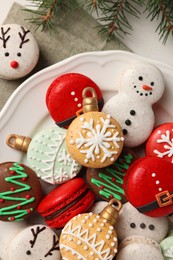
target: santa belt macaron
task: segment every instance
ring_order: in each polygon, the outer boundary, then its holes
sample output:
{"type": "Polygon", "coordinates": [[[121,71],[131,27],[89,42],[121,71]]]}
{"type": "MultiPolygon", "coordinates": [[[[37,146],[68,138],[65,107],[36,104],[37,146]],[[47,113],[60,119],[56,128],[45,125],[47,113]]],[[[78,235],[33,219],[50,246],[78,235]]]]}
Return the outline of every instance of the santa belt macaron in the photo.
{"type": "MultiPolygon", "coordinates": [[[[54,123],[60,127],[64,127],[68,125],[70,125],[71,122],[76,118],[77,114],[60,122],[56,122],[54,123]]],[[[104,104],[104,101],[102,97],[98,102],[99,111],[103,106],[104,104]]]]}
{"type": "Polygon", "coordinates": [[[167,190],[163,191],[155,195],[156,199],[156,200],[143,206],[137,207],[136,209],[141,213],[146,213],[155,209],[160,208],[158,207],[163,207],[173,204],[173,190],[171,193],[167,190]]]}

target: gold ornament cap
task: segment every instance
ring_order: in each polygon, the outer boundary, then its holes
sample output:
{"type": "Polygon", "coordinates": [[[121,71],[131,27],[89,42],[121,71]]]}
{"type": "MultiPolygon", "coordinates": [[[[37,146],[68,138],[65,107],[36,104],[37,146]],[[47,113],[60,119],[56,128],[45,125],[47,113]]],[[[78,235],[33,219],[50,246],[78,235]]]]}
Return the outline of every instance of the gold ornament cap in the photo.
{"type": "Polygon", "coordinates": [[[97,111],[99,110],[98,107],[98,103],[96,91],[92,87],[88,87],[84,89],[82,93],[83,101],[83,113],[85,113],[93,111],[97,111]],[[92,95],[92,97],[88,97],[87,94],[89,91],[92,95]]]}
{"type": "Polygon", "coordinates": [[[32,139],[29,137],[24,136],[15,134],[11,134],[7,136],[6,140],[6,144],[12,148],[23,152],[27,152],[28,147],[32,139]]]}
{"type": "Polygon", "coordinates": [[[100,216],[107,220],[112,226],[115,226],[115,224],[117,220],[119,214],[119,210],[120,211],[122,207],[122,203],[118,200],[114,198],[112,199],[111,199],[106,207],[100,212],[100,216]]]}

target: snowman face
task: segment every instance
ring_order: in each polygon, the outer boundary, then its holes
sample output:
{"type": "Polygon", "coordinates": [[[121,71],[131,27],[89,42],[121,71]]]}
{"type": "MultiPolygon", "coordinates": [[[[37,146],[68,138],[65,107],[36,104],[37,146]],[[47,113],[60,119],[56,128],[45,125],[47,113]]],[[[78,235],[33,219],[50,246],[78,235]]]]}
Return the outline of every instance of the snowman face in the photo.
{"type": "Polygon", "coordinates": [[[138,101],[144,100],[146,104],[147,103],[152,104],[158,101],[161,97],[163,93],[164,89],[164,80],[162,74],[159,69],[154,66],[150,64],[144,63],[136,63],[125,72],[122,79],[120,91],[125,93],[131,98],[138,101]]]}
{"type": "Polygon", "coordinates": [[[7,24],[0,27],[0,77],[7,79],[15,79],[20,78],[26,75],[34,68],[37,63],[39,55],[39,50],[38,45],[35,39],[29,30],[24,27],[17,24],[7,24]]]}
{"type": "Polygon", "coordinates": [[[41,260],[47,259],[47,260],[51,259],[52,260],[60,260],[59,242],[58,238],[54,232],[48,227],[43,225],[34,225],[36,226],[29,227],[23,230],[14,238],[9,246],[8,260],[41,260]]]}
{"type": "Polygon", "coordinates": [[[119,217],[117,221],[116,227],[117,235],[118,236],[120,240],[122,240],[127,237],[133,235],[140,235],[145,236],[154,240],[159,243],[166,235],[168,231],[168,220],[166,217],[158,218],[154,218],[150,217],[138,212],[136,208],[135,208],[128,202],[124,204],[123,203],[123,207],[120,212],[119,217]]]}

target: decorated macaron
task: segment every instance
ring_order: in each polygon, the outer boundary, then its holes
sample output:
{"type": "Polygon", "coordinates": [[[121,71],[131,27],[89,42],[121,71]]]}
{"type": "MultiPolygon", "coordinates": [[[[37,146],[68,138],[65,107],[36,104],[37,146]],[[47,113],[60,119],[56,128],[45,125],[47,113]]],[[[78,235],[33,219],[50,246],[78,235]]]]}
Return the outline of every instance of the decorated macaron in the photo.
{"type": "Polygon", "coordinates": [[[23,220],[30,216],[37,207],[39,203],[42,198],[42,191],[40,183],[34,171],[27,166],[23,164],[16,162],[5,162],[0,164],[0,184],[1,182],[0,189],[0,220],[5,221],[18,221],[23,220]]]}
{"type": "Polygon", "coordinates": [[[66,138],[66,142],[67,148],[71,156],[82,165],[87,167],[94,168],[102,168],[107,166],[115,162],[118,158],[121,152],[123,147],[123,143],[124,139],[121,127],[117,121],[109,115],[98,111],[97,95],[94,89],[89,87],[90,88],[85,88],[82,94],[83,96],[83,109],[82,107],[83,114],[79,115],[70,125],[67,132],[66,138]],[[88,92],[92,94],[92,97],[88,97],[88,92]]]}
{"type": "Polygon", "coordinates": [[[17,24],[5,24],[0,27],[0,77],[5,79],[12,80],[20,78],[25,76],[31,72],[36,65],[38,61],[39,55],[39,48],[36,40],[32,33],[25,27],[21,25],[17,24]]]}
{"type": "Polygon", "coordinates": [[[57,126],[47,128],[40,131],[33,137],[28,147],[27,152],[27,160],[29,165],[36,173],[38,177],[42,179],[42,180],[51,184],[60,184],[65,182],[75,177],[80,171],[82,166],[77,161],[72,158],[67,149],[66,144],[66,134],[67,130],[57,126]]]}
{"type": "Polygon", "coordinates": [[[155,117],[152,105],[158,101],[162,96],[164,92],[165,86],[164,78],[162,73],[157,67],[152,64],[141,62],[136,62],[136,63],[128,65],[127,69],[123,72],[121,74],[119,89],[118,93],[110,98],[105,104],[102,111],[109,114],[117,120],[121,126],[123,130],[125,142],[124,143],[126,147],[136,147],[142,144],[147,140],[151,133],[154,127],[155,121],[155,117]]]}
{"type": "Polygon", "coordinates": [[[99,169],[93,168],[87,168],[87,181],[89,185],[96,195],[99,197],[103,200],[109,201],[111,198],[115,198],[119,200],[123,203],[127,201],[124,193],[123,184],[123,179],[125,175],[127,170],[131,164],[137,157],[130,149],[123,149],[123,150],[118,159],[112,164],[111,165],[104,168],[99,169]]]}
{"type": "Polygon", "coordinates": [[[119,202],[114,205],[115,199],[112,199],[104,209],[99,214],[87,213],[80,214],[76,216],[67,223],[63,229],[60,238],[60,248],[61,254],[63,259],[71,259],[75,260],[82,259],[89,259],[93,260],[97,259],[106,260],[110,260],[114,257],[117,252],[117,245],[118,247],[116,231],[114,227],[117,220],[119,211],[121,208],[121,203],[119,202]]]}
{"type": "Polygon", "coordinates": [[[164,257],[164,260],[172,260],[173,258],[173,231],[171,231],[166,238],[161,241],[160,246],[162,250],[162,253],[164,257]]]}
{"type": "Polygon", "coordinates": [[[59,246],[59,239],[57,235],[48,227],[44,225],[39,224],[37,225],[31,226],[26,228],[21,231],[14,237],[12,241],[9,241],[9,245],[7,249],[8,260],[26,260],[30,259],[34,260],[43,259],[60,260],[61,259],[60,255],[59,246]]]}
{"type": "Polygon", "coordinates": [[[40,203],[37,209],[40,214],[45,220],[48,226],[52,228],[61,228],[72,218],[76,215],[87,211],[91,206],[94,203],[95,197],[94,193],[90,190],[82,178],[75,178],[59,186],[52,191],[45,197],[43,199],[40,203]]]}
{"type": "Polygon", "coordinates": [[[169,122],[170,123],[166,123],[162,124],[156,128],[155,129],[152,133],[147,141],[146,146],[146,155],[151,156],[155,156],[161,158],[162,158],[173,163],[173,123],[169,122]]]}
{"type": "Polygon", "coordinates": [[[138,210],[132,206],[129,202],[123,204],[122,210],[120,212],[119,217],[116,223],[116,227],[117,235],[120,241],[124,240],[125,238],[130,236],[133,235],[142,235],[148,238],[150,238],[159,243],[165,238],[168,232],[168,221],[167,217],[155,218],[147,216],[138,212],[138,210]]]}
{"type": "Polygon", "coordinates": [[[135,161],[129,168],[125,176],[123,185],[125,194],[127,199],[139,212],[147,215],[153,217],[160,217],[170,215],[173,211],[173,188],[172,175],[173,167],[172,163],[157,157],[144,157],[135,161]]]}
{"type": "Polygon", "coordinates": [[[103,96],[101,91],[99,87],[93,80],[86,76],[82,74],[76,73],[68,73],[62,75],[58,77],[52,82],[48,88],[46,95],[46,104],[50,115],[56,123],[58,125],[61,127],[67,127],[73,120],[76,116],[76,112],[82,108],[82,92],[86,87],[90,87],[94,88],[97,94],[98,100],[99,109],[103,108],[103,96]]]}
{"type": "Polygon", "coordinates": [[[133,235],[128,237],[122,241],[118,249],[118,253],[116,259],[117,260],[142,260],[156,260],[154,259],[160,260],[164,260],[160,247],[158,243],[152,239],[148,238],[144,236],[137,235],[133,235]]]}

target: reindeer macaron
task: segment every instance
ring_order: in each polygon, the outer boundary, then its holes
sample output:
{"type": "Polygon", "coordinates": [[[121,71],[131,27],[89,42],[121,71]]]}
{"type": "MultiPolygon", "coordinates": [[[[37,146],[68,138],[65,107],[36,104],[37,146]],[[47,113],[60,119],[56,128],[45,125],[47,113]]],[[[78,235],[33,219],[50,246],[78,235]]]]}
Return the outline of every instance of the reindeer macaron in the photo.
{"type": "Polygon", "coordinates": [[[39,48],[36,40],[32,34],[28,29],[23,26],[16,24],[7,24],[0,27],[0,77],[6,79],[11,80],[20,78],[30,73],[36,65],[38,61],[39,55],[39,48]]]}

